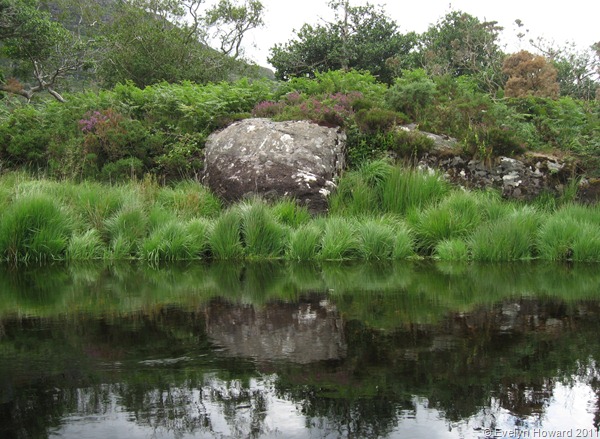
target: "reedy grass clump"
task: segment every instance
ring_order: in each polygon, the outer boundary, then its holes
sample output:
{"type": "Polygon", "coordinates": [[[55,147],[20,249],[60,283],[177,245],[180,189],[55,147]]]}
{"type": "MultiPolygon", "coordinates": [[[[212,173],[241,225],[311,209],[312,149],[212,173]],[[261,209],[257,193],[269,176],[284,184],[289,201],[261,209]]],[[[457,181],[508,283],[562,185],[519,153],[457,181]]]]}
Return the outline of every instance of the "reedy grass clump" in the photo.
{"type": "Polygon", "coordinates": [[[191,240],[187,234],[185,224],[181,221],[174,220],[163,225],[157,228],[146,238],[140,243],[140,255],[142,258],[152,262],[182,260],[187,260],[192,258],[189,246],[191,240]]]}
{"type": "Polygon", "coordinates": [[[295,228],[307,223],[311,220],[311,216],[308,210],[305,206],[299,206],[295,200],[287,198],[283,198],[275,202],[270,208],[270,209],[276,220],[281,224],[295,228]]]}
{"type": "Polygon", "coordinates": [[[105,221],[106,239],[109,243],[109,250],[113,252],[112,259],[130,258],[136,256],[137,248],[142,239],[147,236],[148,228],[148,220],[147,215],[142,206],[134,204],[123,207],[105,221]]]}
{"type": "Polygon", "coordinates": [[[322,231],[320,227],[313,222],[302,225],[296,229],[291,231],[286,252],[286,258],[293,260],[304,261],[308,261],[315,260],[321,249],[321,243],[322,231]]]}
{"type": "Polygon", "coordinates": [[[239,209],[229,208],[216,219],[211,231],[209,238],[209,245],[211,254],[215,259],[226,260],[236,260],[244,258],[244,248],[241,239],[241,213],[239,209]]]}
{"type": "Polygon", "coordinates": [[[357,230],[354,222],[347,218],[341,217],[329,217],[324,220],[323,233],[321,243],[321,250],[317,257],[323,260],[341,260],[356,259],[360,258],[360,241],[357,235],[357,230]]]}
{"type": "Polygon", "coordinates": [[[532,207],[525,206],[498,220],[482,224],[473,234],[470,239],[472,258],[477,261],[494,262],[523,260],[532,259],[534,255],[534,242],[541,222],[539,213],[532,207]]]}
{"type": "Polygon", "coordinates": [[[245,256],[252,258],[263,258],[268,259],[281,257],[286,246],[287,232],[284,226],[277,222],[273,214],[269,209],[264,201],[257,199],[249,202],[240,204],[239,207],[241,214],[241,229],[243,241],[245,248],[245,256]]]}
{"type": "Polygon", "coordinates": [[[204,217],[213,218],[219,215],[222,209],[221,201],[204,186],[201,183],[191,180],[178,183],[173,187],[166,187],[159,189],[155,200],[166,210],[173,211],[180,217],[184,219],[190,219],[196,217],[204,217]]]}
{"type": "Polygon", "coordinates": [[[437,174],[431,174],[413,169],[405,169],[398,167],[393,167],[389,175],[381,184],[381,207],[383,211],[396,214],[405,214],[412,209],[422,209],[442,199],[449,192],[449,185],[437,174]]]}
{"type": "Polygon", "coordinates": [[[360,255],[361,259],[372,260],[388,260],[393,257],[396,240],[396,236],[393,228],[384,221],[373,219],[366,219],[358,224],[357,231],[360,242],[360,255]]]}
{"type": "Polygon", "coordinates": [[[69,241],[67,249],[67,259],[73,261],[96,260],[102,259],[106,251],[106,248],[99,231],[95,229],[91,229],[79,234],[74,234],[69,241]]]}
{"type": "Polygon", "coordinates": [[[446,239],[439,242],[435,247],[434,256],[443,261],[465,261],[469,259],[469,249],[467,243],[462,239],[456,238],[454,239],[446,239]]]}
{"type": "Polygon", "coordinates": [[[572,253],[572,258],[574,261],[593,262],[600,262],[600,235],[598,226],[590,224],[583,224],[579,230],[579,234],[575,239],[572,245],[573,252],[572,253]]]}
{"type": "Polygon", "coordinates": [[[69,236],[72,232],[72,223],[67,213],[51,198],[40,195],[23,195],[11,204],[3,214],[0,220],[0,252],[2,259],[16,262],[21,261],[44,261],[60,259],[64,259],[69,236]]]}
{"type": "Polygon", "coordinates": [[[426,254],[430,254],[441,240],[465,237],[475,229],[481,222],[481,210],[479,200],[476,195],[468,192],[457,191],[452,193],[438,204],[429,206],[418,214],[412,213],[409,217],[417,239],[417,247],[426,254]]]}

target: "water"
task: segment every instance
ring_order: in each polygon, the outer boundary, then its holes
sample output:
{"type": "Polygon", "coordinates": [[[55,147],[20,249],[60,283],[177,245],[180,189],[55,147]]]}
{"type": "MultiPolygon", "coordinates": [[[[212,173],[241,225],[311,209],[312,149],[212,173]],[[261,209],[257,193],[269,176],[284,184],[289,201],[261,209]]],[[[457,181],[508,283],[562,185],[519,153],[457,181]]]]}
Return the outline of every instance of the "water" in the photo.
{"type": "Polygon", "coordinates": [[[223,263],[208,265],[150,267],[143,265],[78,265],[0,269],[0,438],[378,438],[596,437],[600,418],[600,271],[596,265],[466,265],[425,263],[325,265],[223,263]]]}

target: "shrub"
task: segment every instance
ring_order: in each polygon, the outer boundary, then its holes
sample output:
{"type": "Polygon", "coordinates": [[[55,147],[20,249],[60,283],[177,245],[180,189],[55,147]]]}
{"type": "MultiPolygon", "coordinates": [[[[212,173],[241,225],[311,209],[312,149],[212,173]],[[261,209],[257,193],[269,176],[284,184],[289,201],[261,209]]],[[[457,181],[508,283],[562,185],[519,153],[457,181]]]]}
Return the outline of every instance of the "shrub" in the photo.
{"type": "MultiPolygon", "coordinates": [[[[396,112],[379,108],[372,108],[368,109],[360,109],[355,115],[355,121],[361,131],[371,134],[379,132],[386,132],[393,128],[397,124],[406,122],[405,116],[396,112]]],[[[356,103],[353,107],[356,108],[356,103]]]]}
{"type": "Polygon", "coordinates": [[[139,178],[143,175],[144,167],[142,161],[137,158],[131,157],[120,159],[115,162],[107,163],[102,167],[101,174],[103,180],[111,182],[122,182],[139,178]]]}
{"type": "Polygon", "coordinates": [[[10,166],[15,167],[23,166],[38,167],[46,167],[47,149],[51,139],[50,134],[45,125],[44,114],[32,106],[27,106],[15,109],[11,115],[0,124],[0,158],[10,166]]]}

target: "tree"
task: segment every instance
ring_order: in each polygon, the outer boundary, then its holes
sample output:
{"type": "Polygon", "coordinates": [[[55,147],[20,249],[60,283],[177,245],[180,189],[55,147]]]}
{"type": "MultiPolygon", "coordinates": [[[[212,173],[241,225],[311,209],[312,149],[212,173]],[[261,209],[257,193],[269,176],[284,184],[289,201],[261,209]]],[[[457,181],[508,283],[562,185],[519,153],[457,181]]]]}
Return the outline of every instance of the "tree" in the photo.
{"type": "Polygon", "coordinates": [[[455,77],[465,75],[473,75],[486,91],[495,91],[502,83],[501,69],[503,55],[498,45],[499,32],[503,29],[495,21],[487,22],[482,22],[475,17],[460,11],[454,11],[449,13],[428,29],[420,38],[422,64],[430,75],[441,75],[448,74],[455,77]]]}
{"type": "Polygon", "coordinates": [[[535,40],[530,40],[531,45],[549,60],[557,70],[557,80],[559,84],[561,96],[570,96],[574,98],[588,100],[593,100],[596,94],[596,90],[600,87],[599,77],[600,73],[600,53],[595,50],[594,44],[588,50],[579,50],[574,43],[559,45],[553,42],[548,41],[542,38],[535,40]]]}
{"type": "Polygon", "coordinates": [[[229,0],[220,0],[218,4],[208,11],[204,20],[207,26],[213,30],[213,34],[212,38],[219,40],[219,47],[221,52],[236,59],[243,53],[241,47],[244,35],[249,31],[263,25],[262,15],[264,8],[261,2],[256,0],[249,0],[241,5],[234,4],[229,0]]]}
{"type": "Polygon", "coordinates": [[[557,70],[542,55],[535,55],[526,51],[521,51],[508,57],[504,60],[502,71],[508,78],[505,87],[505,97],[522,97],[531,96],[553,98],[557,98],[559,94],[559,84],[557,81],[557,70]]]}
{"type": "Polygon", "coordinates": [[[236,61],[241,53],[242,40],[247,31],[261,24],[262,3],[253,0],[240,5],[229,0],[222,0],[211,9],[204,9],[203,0],[125,0],[119,3],[111,21],[107,23],[103,32],[106,37],[100,64],[100,74],[106,84],[111,85],[129,80],[141,87],[162,81],[173,82],[188,80],[202,83],[227,79],[233,71],[239,70],[243,63],[236,61]],[[211,48],[209,44],[216,39],[219,43],[221,51],[211,48]]]}
{"type": "Polygon", "coordinates": [[[78,70],[88,63],[86,44],[60,24],[52,20],[49,14],[39,9],[39,3],[35,0],[0,0],[0,45],[1,54],[12,62],[22,74],[25,84],[14,78],[0,83],[0,90],[24,96],[29,102],[35,93],[46,91],[59,101],[64,101],[62,95],[55,89],[60,80],[78,70]],[[31,80],[33,84],[26,84],[31,80]]]}
{"type": "Polygon", "coordinates": [[[296,38],[282,45],[278,44],[273,47],[268,61],[276,68],[276,76],[283,80],[295,76],[313,76],[316,71],[343,69],[368,70],[382,81],[391,83],[394,75],[394,70],[386,61],[393,57],[411,57],[411,51],[416,43],[416,36],[413,32],[405,35],[399,34],[397,24],[388,18],[384,10],[369,4],[357,7],[351,6],[347,0],[339,0],[328,3],[335,13],[335,21],[316,25],[305,24],[296,34],[296,38]]]}

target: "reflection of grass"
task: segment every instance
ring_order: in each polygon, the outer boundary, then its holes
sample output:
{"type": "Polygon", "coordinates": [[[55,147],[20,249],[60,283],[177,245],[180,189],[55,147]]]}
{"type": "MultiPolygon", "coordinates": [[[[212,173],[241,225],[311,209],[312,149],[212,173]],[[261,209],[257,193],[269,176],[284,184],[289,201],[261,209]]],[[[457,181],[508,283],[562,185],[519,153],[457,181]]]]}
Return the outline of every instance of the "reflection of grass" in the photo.
{"type": "Polygon", "coordinates": [[[303,294],[316,293],[328,295],[329,301],[349,318],[358,318],[381,328],[392,327],[401,323],[435,322],[451,311],[468,311],[479,305],[492,303],[521,295],[555,297],[566,302],[599,297],[600,274],[593,264],[570,267],[556,264],[522,263],[484,265],[478,264],[438,265],[422,262],[385,262],[361,263],[324,262],[318,265],[276,262],[245,263],[222,261],[209,264],[199,263],[152,268],[144,264],[121,263],[107,266],[102,263],[91,263],[83,265],[55,266],[0,271],[0,317],[15,313],[46,316],[58,315],[67,312],[84,312],[95,314],[127,313],[139,309],[153,309],[168,304],[198,307],[216,298],[224,298],[231,301],[261,305],[270,301],[293,300],[303,294]]]}

